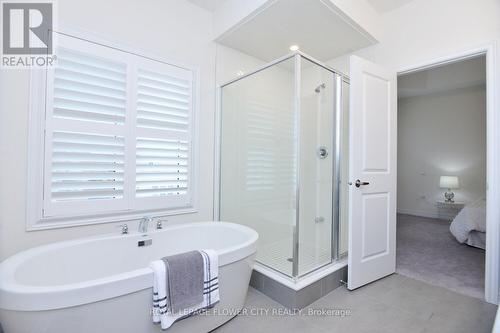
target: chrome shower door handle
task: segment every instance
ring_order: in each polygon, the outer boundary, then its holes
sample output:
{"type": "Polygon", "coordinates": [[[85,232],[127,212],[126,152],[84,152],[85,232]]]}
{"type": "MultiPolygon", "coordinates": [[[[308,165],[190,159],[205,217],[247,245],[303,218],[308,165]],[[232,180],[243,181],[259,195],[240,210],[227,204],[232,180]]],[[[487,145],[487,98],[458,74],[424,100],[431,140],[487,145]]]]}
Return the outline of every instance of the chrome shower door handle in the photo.
{"type": "Polygon", "coordinates": [[[365,185],[369,185],[369,182],[361,182],[358,178],[355,183],[355,186],[359,188],[360,186],[365,185]]]}

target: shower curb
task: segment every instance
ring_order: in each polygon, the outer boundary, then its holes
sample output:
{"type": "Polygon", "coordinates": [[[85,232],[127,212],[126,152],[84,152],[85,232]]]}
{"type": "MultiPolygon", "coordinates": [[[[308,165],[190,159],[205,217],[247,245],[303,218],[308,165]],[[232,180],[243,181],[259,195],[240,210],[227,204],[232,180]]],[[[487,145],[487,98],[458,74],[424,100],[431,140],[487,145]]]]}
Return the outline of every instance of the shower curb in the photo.
{"type": "Polygon", "coordinates": [[[252,271],[250,282],[251,286],[277,302],[290,309],[302,309],[344,284],[340,281],[347,281],[347,266],[342,268],[299,290],[294,290],[255,270],[252,271]]]}

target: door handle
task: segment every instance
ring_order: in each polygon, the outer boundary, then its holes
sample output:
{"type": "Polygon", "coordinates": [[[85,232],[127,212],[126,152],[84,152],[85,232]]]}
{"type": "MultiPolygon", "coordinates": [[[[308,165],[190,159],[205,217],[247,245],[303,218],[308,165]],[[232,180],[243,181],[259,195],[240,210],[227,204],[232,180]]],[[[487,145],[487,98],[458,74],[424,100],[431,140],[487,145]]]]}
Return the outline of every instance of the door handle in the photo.
{"type": "Polygon", "coordinates": [[[361,182],[358,178],[355,183],[355,186],[359,188],[361,185],[369,185],[369,182],[361,182]]]}

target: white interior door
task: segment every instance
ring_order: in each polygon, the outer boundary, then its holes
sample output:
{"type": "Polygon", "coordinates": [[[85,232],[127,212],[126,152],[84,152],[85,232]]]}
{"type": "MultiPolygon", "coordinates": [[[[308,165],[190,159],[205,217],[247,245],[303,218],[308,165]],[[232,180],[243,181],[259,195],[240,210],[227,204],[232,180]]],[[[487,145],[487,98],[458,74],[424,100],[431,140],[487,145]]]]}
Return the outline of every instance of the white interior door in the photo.
{"type": "Polygon", "coordinates": [[[396,256],[396,212],[397,118],[396,73],[383,68],[356,56],[352,56],[350,62],[350,131],[349,182],[349,242],[348,265],[348,289],[352,290],[395,272],[396,256]]]}

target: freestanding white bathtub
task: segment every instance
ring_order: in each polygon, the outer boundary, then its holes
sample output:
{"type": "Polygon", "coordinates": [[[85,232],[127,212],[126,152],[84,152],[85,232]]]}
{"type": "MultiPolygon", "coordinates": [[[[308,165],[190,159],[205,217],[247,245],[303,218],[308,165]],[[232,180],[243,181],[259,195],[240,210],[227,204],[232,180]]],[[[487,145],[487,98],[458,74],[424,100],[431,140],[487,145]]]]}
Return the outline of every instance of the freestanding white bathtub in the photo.
{"type": "Polygon", "coordinates": [[[198,249],[216,249],[219,255],[219,271],[220,301],[217,306],[206,313],[188,318],[175,323],[167,332],[207,332],[219,326],[236,315],[243,306],[254,261],[258,236],[252,229],[236,224],[221,222],[203,222],[171,226],[143,235],[137,233],[80,239],[41,246],[17,254],[0,263],[0,321],[5,333],[69,333],[127,332],[136,333],[161,332],[161,327],[153,324],[151,318],[153,273],[148,267],[151,261],[167,255],[198,249]],[[142,240],[152,240],[151,246],[137,246],[142,240]]]}

